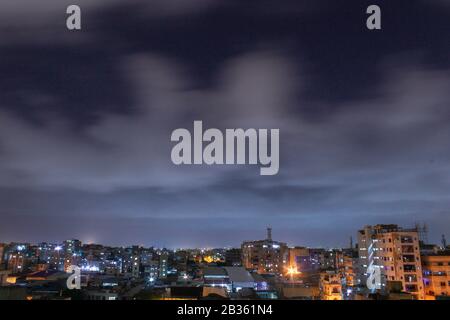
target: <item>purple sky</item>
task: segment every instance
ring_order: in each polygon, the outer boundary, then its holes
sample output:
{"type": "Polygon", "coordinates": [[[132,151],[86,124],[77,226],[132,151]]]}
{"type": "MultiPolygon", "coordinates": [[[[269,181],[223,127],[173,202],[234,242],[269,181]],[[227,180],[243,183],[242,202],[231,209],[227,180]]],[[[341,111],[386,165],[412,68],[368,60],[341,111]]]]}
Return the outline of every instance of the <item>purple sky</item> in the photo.
{"type": "Polygon", "coordinates": [[[369,32],[365,27],[365,10],[372,1],[268,1],[153,0],[149,1],[81,0],[83,31],[71,33],[65,29],[65,7],[73,2],[48,0],[30,6],[28,0],[16,0],[0,6],[0,241],[57,241],[74,237],[86,241],[120,245],[137,244],[176,247],[239,245],[243,240],[264,238],[267,225],[273,227],[273,237],[293,245],[342,246],[365,224],[396,223],[409,228],[416,222],[426,222],[430,229],[429,239],[437,243],[443,233],[450,236],[450,41],[450,7],[446,1],[415,0],[377,1],[382,9],[382,31],[369,32]],[[275,176],[259,176],[259,166],[174,166],[170,159],[170,133],[178,127],[192,130],[193,120],[202,120],[205,128],[280,128],[280,173],[275,176]]]}

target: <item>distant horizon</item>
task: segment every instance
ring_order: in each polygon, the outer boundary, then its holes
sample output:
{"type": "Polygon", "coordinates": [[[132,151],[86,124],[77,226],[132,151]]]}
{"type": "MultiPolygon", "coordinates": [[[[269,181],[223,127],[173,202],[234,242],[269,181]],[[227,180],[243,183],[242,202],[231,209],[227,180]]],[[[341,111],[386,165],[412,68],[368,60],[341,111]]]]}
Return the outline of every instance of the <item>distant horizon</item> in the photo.
{"type": "MultiPolygon", "coordinates": [[[[133,243],[125,245],[126,244],[115,244],[98,241],[93,242],[89,240],[85,241],[77,237],[67,237],[62,240],[54,241],[56,240],[24,241],[20,241],[14,240],[10,241],[0,240],[0,243],[6,244],[11,243],[24,243],[34,245],[41,243],[60,244],[67,240],[79,240],[82,244],[95,245],[101,245],[109,247],[115,247],[126,248],[134,246],[138,246],[146,248],[165,249],[175,250],[180,249],[225,249],[240,248],[242,243],[248,241],[266,240],[268,237],[263,237],[252,239],[242,239],[239,244],[233,245],[225,245],[207,246],[203,245],[199,246],[164,246],[152,244],[133,243]]],[[[347,245],[337,245],[309,245],[281,240],[272,236],[272,240],[274,241],[286,243],[288,247],[301,247],[312,248],[335,249],[341,249],[350,248],[350,235],[347,240],[347,245]]],[[[442,235],[431,235],[427,233],[428,242],[424,244],[441,245],[442,235]]],[[[356,230],[354,235],[352,235],[353,247],[357,244],[357,231],[363,229],[364,225],[360,229],[356,230]]],[[[407,226],[397,225],[403,229],[414,229],[414,226],[407,226]]],[[[377,223],[386,225],[391,223],[377,223]]],[[[378,224],[371,224],[372,226],[378,224]]]]}

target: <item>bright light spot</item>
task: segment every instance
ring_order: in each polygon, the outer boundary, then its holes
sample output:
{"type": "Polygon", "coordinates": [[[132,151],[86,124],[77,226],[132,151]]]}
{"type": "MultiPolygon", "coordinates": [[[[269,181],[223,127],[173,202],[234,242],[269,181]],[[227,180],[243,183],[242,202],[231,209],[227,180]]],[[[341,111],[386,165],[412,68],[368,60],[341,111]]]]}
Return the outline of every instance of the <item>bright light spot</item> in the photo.
{"type": "Polygon", "coordinates": [[[287,271],[288,276],[289,275],[293,275],[301,273],[297,270],[297,268],[293,266],[291,267],[289,267],[287,271]]]}
{"type": "Polygon", "coordinates": [[[82,266],[81,269],[84,271],[97,272],[99,271],[99,267],[95,266],[84,265],[86,266],[82,266]]]}

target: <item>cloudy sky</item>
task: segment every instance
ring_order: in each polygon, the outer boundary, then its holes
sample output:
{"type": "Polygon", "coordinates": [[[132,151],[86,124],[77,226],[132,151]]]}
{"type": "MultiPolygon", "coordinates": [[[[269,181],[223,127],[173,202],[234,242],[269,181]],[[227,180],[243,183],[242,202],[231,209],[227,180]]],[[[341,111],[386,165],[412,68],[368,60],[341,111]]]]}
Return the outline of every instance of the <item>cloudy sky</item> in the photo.
{"type": "Polygon", "coordinates": [[[342,246],[365,224],[396,223],[409,228],[416,222],[426,222],[430,228],[429,239],[437,243],[443,233],[450,237],[450,7],[447,0],[375,0],[382,10],[382,31],[366,30],[366,7],[375,1],[359,0],[338,1],[298,0],[285,1],[181,0],[118,1],[14,0],[0,3],[0,241],[58,241],[73,237],[92,242],[119,245],[137,244],[176,247],[239,245],[242,240],[264,238],[266,226],[273,226],[273,237],[293,245],[342,246]],[[192,128],[194,120],[202,120],[205,127],[228,128],[280,128],[280,173],[275,176],[259,176],[259,166],[173,166],[170,157],[170,133],[177,128],[192,128]],[[76,3],[82,8],[82,31],[70,32],[65,28],[66,6],[76,3]]]}

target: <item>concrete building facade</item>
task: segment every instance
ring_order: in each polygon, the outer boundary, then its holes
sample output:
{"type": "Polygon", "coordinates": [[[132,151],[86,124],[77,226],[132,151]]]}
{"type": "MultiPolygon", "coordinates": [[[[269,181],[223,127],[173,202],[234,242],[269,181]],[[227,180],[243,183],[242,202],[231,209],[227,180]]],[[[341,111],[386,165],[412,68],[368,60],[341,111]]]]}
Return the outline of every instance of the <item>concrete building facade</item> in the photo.
{"type": "Polygon", "coordinates": [[[435,299],[435,298],[450,297],[450,250],[435,254],[425,255],[421,257],[422,261],[423,269],[424,284],[425,288],[425,294],[435,299]]]}
{"type": "Polygon", "coordinates": [[[250,241],[243,242],[241,247],[242,253],[242,260],[243,266],[247,269],[253,270],[261,274],[280,274],[285,273],[288,262],[288,248],[286,243],[275,241],[272,240],[271,233],[271,228],[267,228],[267,236],[266,240],[250,241]]]}
{"type": "Polygon", "coordinates": [[[413,229],[403,229],[396,225],[377,225],[373,226],[366,226],[358,232],[359,264],[359,283],[372,291],[378,291],[382,292],[386,291],[388,281],[399,281],[402,283],[403,291],[411,294],[417,299],[424,300],[424,288],[422,276],[422,270],[419,245],[419,238],[417,230],[413,229]]]}

